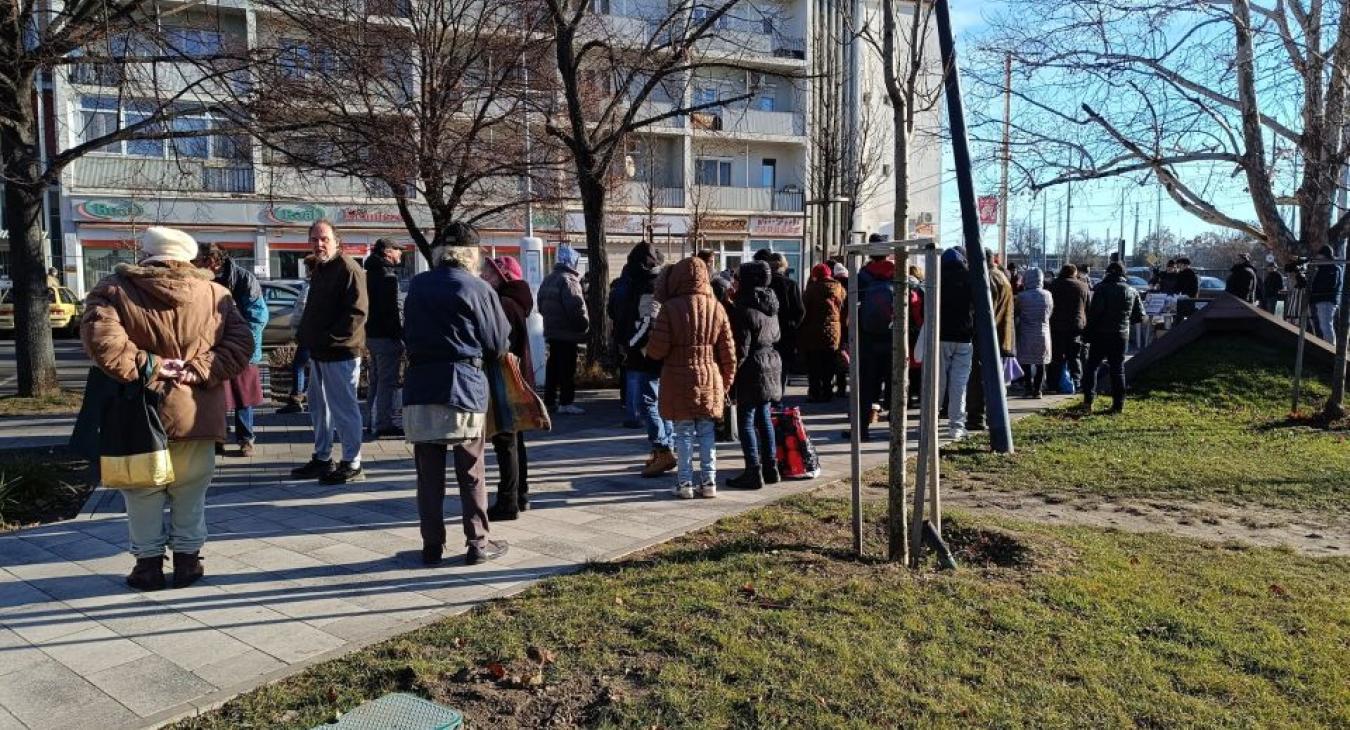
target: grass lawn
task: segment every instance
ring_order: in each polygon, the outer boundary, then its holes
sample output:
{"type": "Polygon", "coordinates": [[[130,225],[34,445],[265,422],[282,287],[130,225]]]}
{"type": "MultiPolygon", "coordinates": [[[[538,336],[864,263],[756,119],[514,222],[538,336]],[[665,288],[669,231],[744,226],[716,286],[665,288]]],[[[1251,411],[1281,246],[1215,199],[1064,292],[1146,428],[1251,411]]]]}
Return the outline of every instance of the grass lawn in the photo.
{"type": "MultiPolygon", "coordinates": [[[[1087,417],[1076,407],[1059,408],[1014,423],[1015,456],[1011,459],[988,453],[984,436],[943,450],[945,467],[981,487],[1011,491],[1065,493],[1106,497],[1157,497],[1177,500],[1245,503],[1339,514],[1350,514],[1350,422],[1321,427],[1289,419],[1293,357],[1251,337],[1211,337],[1155,367],[1135,384],[1123,416],[1104,415],[1110,397],[1099,398],[1097,414],[1087,417]]],[[[1317,412],[1330,390],[1324,381],[1305,381],[1304,412],[1317,412]]]]}
{"type": "Polygon", "coordinates": [[[7,417],[41,415],[61,415],[78,413],[81,406],[83,393],[79,391],[62,389],[56,395],[39,397],[0,396],[0,417],[7,417]]]}
{"type": "MultiPolygon", "coordinates": [[[[386,691],[411,691],[465,711],[471,727],[891,727],[899,725],[1220,726],[1345,727],[1350,720],[1350,560],[1302,558],[1285,551],[1205,544],[1162,536],[1013,523],[977,528],[972,520],[955,514],[946,527],[963,569],[951,574],[920,573],[850,558],[846,502],[807,496],[732,518],[630,560],[551,580],[516,597],[414,631],[237,698],[215,712],[179,723],[182,728],[311,727],[386,691]]],[[[871,542],[883,539],[880,510],[868,512],[871,542]]]]}

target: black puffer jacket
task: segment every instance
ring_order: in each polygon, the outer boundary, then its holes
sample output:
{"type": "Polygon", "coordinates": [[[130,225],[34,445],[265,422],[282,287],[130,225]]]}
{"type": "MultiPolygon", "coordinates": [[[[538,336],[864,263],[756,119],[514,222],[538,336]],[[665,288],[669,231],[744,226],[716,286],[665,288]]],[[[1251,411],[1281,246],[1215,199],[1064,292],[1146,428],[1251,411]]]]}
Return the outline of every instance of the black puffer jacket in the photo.
{"type": "Polygon", "coordinates": [[[646,242],[640,242],[631,250],[621,274],[612,290],[609,304],[609,313],[613,324],[612,335],[625,368],[658,375],[661,370],[661,363],[646,357],[643,351],[647,341],[646,337],[640,337],[634,342],[633,338],[642,323],[641,304],[644,296],[653,296],[662,256],[646,242]]]}
{"type": "Polygon", "coordinates": [[[369,313],[365,325],[366,338],[402,339],[403,334],[401,304],[399,296],[399,271],[380,256],[372,253],[365,261],[366,280],[369,303],[369,313]]]}
{"type": "Polygon", "coordinates": [[[1109,342],[1114,339],[1127,340],[1131,324],[1142,322],[1144,318],[1144,312],[1138,294],[1119,274],[1108,274],[1095,290],[1088,309],[1086,339],[1093,344],[1109,342]]]}
{"type": "Polygon", "coordinates": [[[740,287],[732,310],[731,322],[737,358],[734,394],[738,404],[750,406],[782,399],[782,360],[774,345],[780,340],[777,296],[767,287],[770,280],[769,266],[763,262],[752,261],[742,264],[739,270],[740,287]]]}

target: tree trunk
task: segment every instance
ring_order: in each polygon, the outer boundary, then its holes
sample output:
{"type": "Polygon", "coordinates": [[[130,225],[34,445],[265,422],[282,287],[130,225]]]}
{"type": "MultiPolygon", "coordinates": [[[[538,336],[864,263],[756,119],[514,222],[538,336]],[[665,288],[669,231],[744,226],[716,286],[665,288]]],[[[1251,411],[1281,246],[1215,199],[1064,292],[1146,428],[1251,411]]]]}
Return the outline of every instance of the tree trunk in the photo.
{"type": "Polygon", "coordinates": [[[47,241],[43,233],[42,206],[43,187],[41,183],[33,104],[29,95],[23,95],[9,111],[27,119],[13,120],[31,133],[18,133],[8,128],[0,137],[7,179],[4,196],[5,216],[10,242],[12,293],[15,321],[15,342],[18,395],[24,397],[44,396],[56,393],[59,389],[50,322],[45,252],[47,241]]]}
{"type": "MultiPolygon", "coordinates": [[[[892,354],[888,504],[888,557],[890,561],[908,564],[909,558],[907,507],[907,410],[909,383],[908,358],[909,293],[907,280],[908,254],[901,252],[896,255],[894,278],[895,299],[892,329],[892,354]]],[[[903,89],[896,70],[897,56],[897,18],[894,0],[883,0],[883,66],[884,80],[891,103],[893,125],[895,185],[892,239],[903,240],[908,237],[908,157],[907,110],[913,101],[912,89],[903,89]]]]}
{"type": "Polygon", "coordinates": [[[587,247],[588,265],[587,305],[591,324],[586,359],[587,364],[607,362],[610,348],[610,330],[606,309],[609,287],[609,275],[607,241],[605,228],[607,191],[602,180],[582,173],[579,180],[579,189],[582,205],[587,247]]]}

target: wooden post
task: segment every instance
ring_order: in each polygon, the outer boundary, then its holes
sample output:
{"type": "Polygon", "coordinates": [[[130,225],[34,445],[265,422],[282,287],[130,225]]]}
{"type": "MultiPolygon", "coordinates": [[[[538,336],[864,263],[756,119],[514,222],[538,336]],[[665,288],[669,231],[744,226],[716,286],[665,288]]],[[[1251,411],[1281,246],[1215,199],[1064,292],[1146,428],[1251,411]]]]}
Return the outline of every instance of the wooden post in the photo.
{"type": "MultiPolygon", "coordinates": [[[[925,356],[923,363],[919,446],[917,451],[914,507],[910,525],[910,566],[917,567],[922,555],[925,493],[936,490],[939,477],[938,452],[939,435],[938,428],[938,413],[940,409],[940,374],[941,362],[940,339],[940,252],[935,248],[927,253],[926,262],[924,333],[925,356]]],[[[934,509],[941,506],[934,501],[934,509]]]]}
{"type": "Polygon", "coordinates": [[[906,247],[898,246],[894,250],[895,268],[893,278],[895,293],[892,327],[892,371],[890,375],[891,389],[888,474],[888,557],[893,562],[907,562],[908,556],[906,541],[906,512],[908,417],[907,409],[909,380],[908,375],[909,344],[908,340],[909,306],[908,267],[909,256],[906,247]]]}
{"type": "Polygon", "coordinates": [[[860,415],[860,383],[858,301],[857,277],[858,273],[857,253],[849,252],[846,256],[849,271],[848,294],[849,315],[848,319],[850,360],[849,367],[849,407],[851,472],[851,494],[853,549],[858,556],[862,556],[861,464],[860,441],[862,422],[860,415]]]}

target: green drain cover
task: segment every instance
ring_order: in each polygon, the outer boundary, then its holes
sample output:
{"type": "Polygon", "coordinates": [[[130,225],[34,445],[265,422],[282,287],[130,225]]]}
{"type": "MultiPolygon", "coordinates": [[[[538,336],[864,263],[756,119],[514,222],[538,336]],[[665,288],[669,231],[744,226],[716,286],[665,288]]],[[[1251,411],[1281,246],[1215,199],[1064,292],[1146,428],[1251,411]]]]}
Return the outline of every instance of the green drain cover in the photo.
{"type": "Polygon", "coordinates": [[[344,715],[336,722],[319,725],[313,730],[327,730],[333,728],[344,730],[459,730],[463,723],[462,715],[456,711],[408,693],[392,693],[361,705],[344,715]]]}

